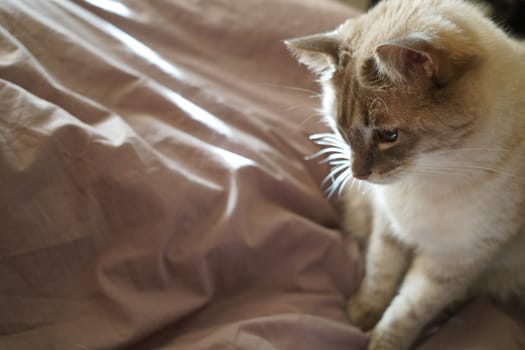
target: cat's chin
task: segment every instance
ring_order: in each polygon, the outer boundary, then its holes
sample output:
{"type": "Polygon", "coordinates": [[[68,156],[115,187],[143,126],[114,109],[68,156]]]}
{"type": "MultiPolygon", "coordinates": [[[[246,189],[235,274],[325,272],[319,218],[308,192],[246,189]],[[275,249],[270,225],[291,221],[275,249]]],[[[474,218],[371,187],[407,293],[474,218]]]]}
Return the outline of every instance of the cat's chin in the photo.
{"type": "Polygon", "coordinates": [[[399,173],[395,172],[397,173],[381,175],[372,174],[368,179],[364,180],[365,182],[376,185],[390,185],[395,183],[399,181],[401,177],[399,173]]]}

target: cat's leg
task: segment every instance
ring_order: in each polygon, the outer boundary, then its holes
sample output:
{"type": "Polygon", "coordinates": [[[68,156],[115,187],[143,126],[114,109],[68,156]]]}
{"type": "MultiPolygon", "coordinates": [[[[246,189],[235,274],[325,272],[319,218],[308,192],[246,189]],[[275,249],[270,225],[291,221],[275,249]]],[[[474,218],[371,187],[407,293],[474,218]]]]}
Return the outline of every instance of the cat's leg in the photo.
{"type": "Polygon", "coordinates": [[[380,215],[374,216],[373,231],[371,235],[366,258],[365,273],[360,286],[357,292],[348,302],[348,312],[351,323],[365,331],[371,329],[379,320],[396,292],[411,255],[409,251],[398,241],[390,235],[388,226],[384,218],[380,215]]]}
{"type": "Polygon", "coordinates": [[[385,312],[372,333],[368,350],[408,350],[425,325],[429,322],[448,305],[463,298],[478,272],[485,261],[472,262],[467,266],[460,267],[451,265],[449,269],[441,262],[430,259],[426,257],[419,256],[414,259],[411,267],[406,276],[399,292],[385,312]]]}

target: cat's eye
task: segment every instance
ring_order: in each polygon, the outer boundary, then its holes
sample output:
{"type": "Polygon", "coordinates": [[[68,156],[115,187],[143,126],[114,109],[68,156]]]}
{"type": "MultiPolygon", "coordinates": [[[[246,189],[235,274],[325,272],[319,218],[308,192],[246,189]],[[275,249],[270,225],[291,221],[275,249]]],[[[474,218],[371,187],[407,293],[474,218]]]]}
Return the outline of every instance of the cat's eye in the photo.
{"type": "Polygon", "coordinates": [[[376,133],[378,141],[384,143],[392,143],[398,140],[398,130],[396,129],[387,129],[385,130],[376,130],[376,133]]]}

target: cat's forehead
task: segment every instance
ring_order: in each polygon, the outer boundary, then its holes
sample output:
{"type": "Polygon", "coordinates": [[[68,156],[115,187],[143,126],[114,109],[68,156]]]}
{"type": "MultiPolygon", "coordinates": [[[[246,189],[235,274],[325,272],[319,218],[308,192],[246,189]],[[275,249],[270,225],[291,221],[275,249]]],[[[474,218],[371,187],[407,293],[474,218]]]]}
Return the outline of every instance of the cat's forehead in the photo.
{"type": "Polygon", "coordinates": [[[379,76],[377,67],[374,58],[371,54],[367,56],[359,56],[351,50],[341,50],[339,56],[336,68],[334,72],[333,79],[336,85],[350,84],[349,88],[360,92],[360,94],[367,98],[372,98],[374,87],[376,90],[379,83],[384,84],[384,82],[379,82],[378,80],[379,76]]]}
{"type": "Polygon", "coordinates": [[[337,120],[347,129],[358,127],[381,127],[385,128],[396,127],[417,116],[413,111],[421,108],[426,97],[420,92],[408,89],[404,87],[389,85],[387,81],[381,80],[377,72],[377,68],[370,57],[363,59],[352,57],[337,68],[332,79],[332,85],[335,92],[337,108],[337,120]]]}

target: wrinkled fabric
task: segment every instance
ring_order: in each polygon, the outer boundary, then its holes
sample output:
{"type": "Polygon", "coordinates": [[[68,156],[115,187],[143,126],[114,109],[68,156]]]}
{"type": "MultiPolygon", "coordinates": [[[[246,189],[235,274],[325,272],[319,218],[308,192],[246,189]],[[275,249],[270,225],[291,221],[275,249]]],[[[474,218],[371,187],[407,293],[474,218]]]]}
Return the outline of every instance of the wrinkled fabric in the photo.
{"type": "MultiPolygon", "coordinates": [[[[318,104],[313,78],[290,57],[281,40],[329,29],[357,12],[331,1],[265,0],[66,1],[6,0],[0,2],[0,257],[0,349],[303,349],[363,349],[368,338],[346,321],[344,301],[358,287],[359,256],[356,246],[338,232],[338,203],[326,201],[319,184],[327,172],[326,167],[304,157],[317,151],[307,135],[325,130],[315,110],[318,104]]],[[[525,329],[520,316],[482,302],[471,305],[420,348],[441,349],[469,343],[460,349],[518,349],[525,329]]]]}

